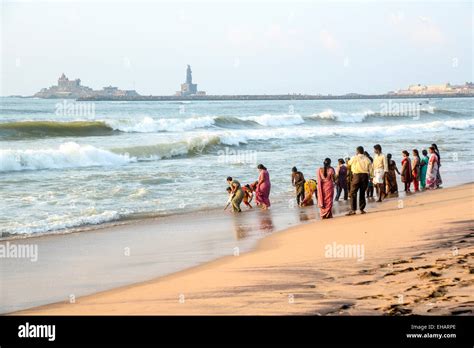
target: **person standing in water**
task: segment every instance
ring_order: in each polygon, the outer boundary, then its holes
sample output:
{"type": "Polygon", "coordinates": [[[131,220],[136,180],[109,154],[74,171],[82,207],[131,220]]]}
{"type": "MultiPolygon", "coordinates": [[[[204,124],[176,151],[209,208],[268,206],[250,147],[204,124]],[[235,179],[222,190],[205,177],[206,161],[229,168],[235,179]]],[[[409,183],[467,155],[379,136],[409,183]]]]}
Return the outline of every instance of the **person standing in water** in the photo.
{"type": "Polygon", "coordinates": [[[385,183],[388,171],[388,162],[386,156],[382,152],[382,148],[380,144],[375,144],[374,149],[375,154],[374,157],[373,166],[374,174],[373,183],[376,187],[377,192],[378,194],[378,198],[377,202],[382,202],[382,199],[386,197],[385,188],[385,183]]]}
{"type": "Polygon", "coordinates": [[[296,192],[296,197],[297,205],[300,206],[303,201],[305,197],[305,192],[304,188],[305,180],[303,173],[299,172],[296,167],[292,167],[292,174],[291,178],[292,180],[292,184],[295,188],[296,192]]]}
{"type": "Polygon", "coordinates": [[[324,219],[333,218],[332,210],[334,195],[334,190],[335,172],[331,165],[331,160],[328,158],[326,158],[323,163],[323,167],[319,169],[317,173],[318,183],[318,189],[317,193],[318,197],[318,204],[321,218],[324,219]]]}
{"type": "Polygon", "coordinates": [[[259,204],[264,211],[269,208],[271,204],[269,198],[271,186],[269,173],[268,173],[267,169],[263,164],[259,164],[257,167],[260,172],[256,189],[256,202],[258,206],[259,204]]]}
{"type": "Polygon", "coordinates": [[[317,181],[313,179],[310,179],[305,181],[305,197],[302,203],[301,202],[301,206],[305,207],[306,206],[310,206],[314,205],[313,197],[316,193],[317,195],[317,181]]]}
{"type": "Polygon", "coordinates": [[[245,205],[251,209],[252,209],[252,205],[250,204],[253,198],[253,191],[252,187],[248,184],[244,186],[243,185],[242,189],[244,193],[243,201],[245,205]]]}
{"type": "Polygon", "coordinates": [[[359,191],[359,207],[361,214],[365,214],[365,208],[366,204],[365,193],[367,189],[369,180],[369,176],[372,170],[372,166],[371,162],[368,157],[364,155],[364,148],[360,145],[356,150],[356,155],[349,160],[348,165],[351,169],[352,175],[352,179],[350,191],[351,203],[351,210],[345,215],[355,215],[357,208],[357,194],[359,191]]]}
{"type": "Polygon", "coordinates": [[[231,202],[233,210],[233,212],[241,212],[241,210],[240,205],[244,197],[244,193],[242,189],[239,181],[235,180],[231,177],[227,177],[227,181],[231,190],[232,197],[231,202]]]}
{"type": "Polygon", "coordinates": [[[427,150],[422,150],[422,155],[420,163],[420,180],[421,188],[423,191],[426,187],[426,177],[429,159],[427,155],[429,155],[428,154],[427,150]]]}

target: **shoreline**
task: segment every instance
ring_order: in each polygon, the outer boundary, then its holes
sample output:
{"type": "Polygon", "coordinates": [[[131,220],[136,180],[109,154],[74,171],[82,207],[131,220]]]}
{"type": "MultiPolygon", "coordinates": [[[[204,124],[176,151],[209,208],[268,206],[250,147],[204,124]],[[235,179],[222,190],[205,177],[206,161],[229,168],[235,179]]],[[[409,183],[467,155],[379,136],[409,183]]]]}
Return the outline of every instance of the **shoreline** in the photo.
{"type": "MultiPolygon", "coordinates": [[[[460,243],[459,236],[472,226],[472,213],[468,213],[472,204],[474,183],[469,183],[450,188],[416,194],[403,198],[405,209],[397,209],[397,200],[390,199],[372,209],[364,216],[344,217],[298,225],[259,240],[256,247],[238,257],[226,256],[174,273],[143,282],[124,286],[78,298],[74,304],[62,302],[11,313],[40,315],[61,314],[94,314],[245,314],[348,314],[407,314],[418,312],[403,301],[387,306],[386,292],[381,290],[381,297],[367,294],[371,291],[359,292],[366,286],[379,286],[392,275],[408,277],[401,284],[416,280],[419,284],[421,276],[411,274],[422,269],[435,269],[434,275],[427,274],[439,283],[437,261],[428,261],[430,253],[412,259],[416,253],[431,247],[438,258],[440,250],[445,254],[452,250],[433,247],[440,243],[460,243]],[[328,245],[330,237],[323,234],[315,236],[313,229],[325,226],[345,240],[354,241],[354,237],[360,238],[369,254],[367,262],[358,263],[347,259],[327,259],[322,256],[323,249],[312,250],[311,245],[328,245]],[[377,240],[377,235],[373,235],[373,226],[363,224],[383,215],[394,224],[387,225],[389,230],[394,228],[400,219],[400,211],[408,212],[406,216],[416,216],[426,213],[427,219],[440,221],[440,228],[427,227],[416,220],[417,229],[408,234],[406,230],[400,236],[383,233],[384,238],[377,240]],[[459,220],[460,230],[441,242],[428,239],[430,235],[442,236],[446,225],[459,220]],[[350,279],[355,278],[354,284],[361,284],[359,288],[351,291],[370,297],[355,300],[353,294],[347,292],[337,279],[350,279]],[[425,212],[427,206],[441,211],[455,204],[460,206],[453,213],[454,217],[425,212]],[[389,272],[379,265],[387,264],[392,259],[398,262],[391,265],[389,272]],[[366,280],[367,276],[386,272],[375,280],[366,280]],[[368,309],[374,303],[378,303],[379,309],[368,309]],[[361,234],[361,222],[368,230],[361,234]],[[430,264],[416,266],[421,260],[430,264]],[[307,284],[312,275],[315,284],[307,284]],[[338,296],[325,296],[330,291],[338,296]],[[290,268],[293,273],[292,277],[287,273],[290,268]],[[399,252],[405,249],[400,260],[399,252]],[[242,305],[250,302],[258,305],[242,305]],[[405,263],[413,265],[407,268],[405,263]],[[355,236],[350,234],[352,228],[355,236]]],[[[466,259],[474,256],[472,240],[464,236],[464,246],[454,260],[459,272],[465,272],[466,259]]],[[[465,285],[458,297],[466,296],[463,291],[472,289],[473,283],[467,278],[459,281],[465,285]]],[[[433,290],[428,296],[439,291],[441,299],[448,286],[444,284],[433,290]]],[[[463,307],[458,304],[448,301],[450,306],[463,307]]],[[[464,309],[466,313],[472,313],[471,309],[464,309]]],[[[446,306],[440,306],[444,311],[448,310],[446,306]]],[[[432,283],[426,287],[431,291],[432,283]]]]}

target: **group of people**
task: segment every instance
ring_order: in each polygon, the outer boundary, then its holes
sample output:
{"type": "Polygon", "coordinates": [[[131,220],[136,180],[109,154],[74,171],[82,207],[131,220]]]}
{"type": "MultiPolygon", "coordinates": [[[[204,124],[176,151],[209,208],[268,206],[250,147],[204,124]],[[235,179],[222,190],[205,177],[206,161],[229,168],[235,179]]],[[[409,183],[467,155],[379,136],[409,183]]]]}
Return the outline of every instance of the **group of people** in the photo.
{"type": "Polygon", "coordinates": [[[227,177],[227,182],[229,186],[227,190],[229,197],[225,210],[231,205],[232,205],[233,212],[241,212],[240,204],[243,202],[247,207],[252,208],[251,203],[254,196],[256,204],[262,209],[266,210],[271,206],[270,199],[269,200],[271,186],[270,177],[267,169],[263,164],[259,164],[257,167],[259,174],[258,180],[249,185],[241,186],[240,182],[231,177],[227,177]]]}
{"type": "MultiPolygon", "coordinates": [[[[381,145],[375,144],[373,157],[361,146],[356,147],[356,154],[351,158],[340,158],[336,168],[331,167],[331,158],[325,158],[322,167],[317,170],[316,179],[305,180],[303,173],[295,167],[292,168],[291,179],[296,195],[296,201],[299,206],[307,206],[314,205],[313,196],[316,199],[322,219],[332,218],[333,202],[339,200],[342,193],[344,201],[350,199],[351,210],[345,215],[355,215],[358,204],[361,214],[365,214],[366,197],[373,197],[374,188],[378,197],[377,201],[380,202],[390,194],[398,192],[397,174],[401,176],[405,192],[410,192],[412,182],[416,191],[439,188],[442,183],[439,169],[441,165],[440,151],[435,143],[426,150],[422,150],[422,157],[417,149],[412,150],[413,159],[410,159],[410,152],[403,150],[400,172],[391,154],[384,155],[381,145]]],[[[240,205],[242,200],[249,208],[253,208],[250,203],[254,196],[257,205],[264,209],[270,207],[269,197],[271,184],[269,174],[265,167],[261,164],[257,167],[260,172],[258,181],[241,187],[240,183],[231,177],[227,177],[229,198],[226,208],[231,204],[234,212],[241,212],[240,205]]]]}
{"type": "Polygon", "coordinates": [[[427,150],[423,150],[421,158],[418,149],[412,149],[413,158],[411,161],[409,152],[405,150],[402,153],[401,172],[390,154],[383,154],[381,145],[377,144],[374,148],[374,154],[373,158],[361,145],[356,150],[356,155],[351,158],[339,159],[335,170],[331,165],[331,158],[326,158],[323,163],[323,167],[319,168],[317,172],[317,181],[315,186],[313,179],[308,191],[302,172],[298,171],[295,166],[292,170],[292,182],[295,187],[297,201],[300,206],[314,205],[312,198],[314,192],[316,192],[317,202],[320,209],[320,216],[324,219],[332,217],[332,211],[333,201],[338,201],[342,193],[344,193],[344,200],[350,199],[351,209],[346,215],[355,215],[358,204],[361,214],[365,214],[366,197],[373,197],[374,188],[378,197],[377,201],[380,202],[390,194],[398,192],[397,173],[401,176],[405,192],[410,192],[411,183],[413,182],[415,191],[439,188],[442,182],[439,170],[441,164],[438,146],[434,144],[427,150]]]}

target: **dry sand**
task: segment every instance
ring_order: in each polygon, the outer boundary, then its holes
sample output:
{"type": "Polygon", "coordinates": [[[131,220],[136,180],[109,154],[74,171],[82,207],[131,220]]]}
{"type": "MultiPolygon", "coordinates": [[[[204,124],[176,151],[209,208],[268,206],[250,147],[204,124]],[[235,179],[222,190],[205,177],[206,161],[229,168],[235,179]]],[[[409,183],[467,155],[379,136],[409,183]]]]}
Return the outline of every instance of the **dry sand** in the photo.
{"type": "Polygon", "coordinates": [[[206,315],[311,314],[330,315],[435,314],[440,315],[461,314],[474,315],[474,234],[473,203],[474,183],[457,187],[414,194],[402,200],[390,199],[370,210],[368,214],[336,218],[295,227],[272,235],[260,241],[256,250],[249,253],[226,257],[203,265],[154,280],[76,299],[75,303],[58,303],[16,313],[32,315],[160,315],[206,315]],[[326,257],[326,246],[338,244],[364,246],[364,259],[358,261],[355,257],[334,258],[326,257]]]}

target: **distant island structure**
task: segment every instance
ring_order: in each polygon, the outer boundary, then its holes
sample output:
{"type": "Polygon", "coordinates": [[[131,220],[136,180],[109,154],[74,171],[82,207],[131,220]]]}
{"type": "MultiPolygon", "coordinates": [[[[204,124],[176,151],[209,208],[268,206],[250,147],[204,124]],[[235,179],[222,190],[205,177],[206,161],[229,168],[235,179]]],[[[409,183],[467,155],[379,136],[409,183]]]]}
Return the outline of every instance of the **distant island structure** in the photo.
{"type": "Polygon", "coordinates": [[[181,96],[179,97],[186,96],[205,96],[206,92],[202,91],[198,91],[197,86],[197,84],[192,83],[192,73],[191,66],[187,64],[186,77],[186,82],[182,84],[181,85],[181,90],[176,92],[175,96],[181,96]]]}
{"type": "Polygon", "coordinates": [[[42,98],[70,98],[74,99],[100,97],[139,97],[140,95],[134,90],[121,90],[116,87],[111,86],[105,87],[101,90],[94,90],[89,87],[81,85],[81,79],[69,80],[63,72],[58,81],[58,85],[41,89],[40,91],[33,95],[33,97],[42,98]]]}
{"type": "Polygon", "coordinates": [[[277,94],[265,94],[255,95],[251,94],[231,95],[208,95],[203,91],[198,91],[197,84],[193,83],[191,66],[187,64],[185,83],[181,83],[181,90],[172,95],[140,95],[134,90],[121,90],[117,87],[110,86],[101,88],[103,90],[95,90],[86,86],[81,86],[81,79],[69,80],[63,73],[58,80],[58,85],[42,89],[32,97],[45,98],[69,98],[81,101],[183,101],[187,100],[204,101],[245,100],[320,100],[373,99],[402,99],[419,98],[423,99],[438,98],[474,97],[474,85],[471,81],[461,85],[452,85],[448,83],[433,85],[425,85],[419,84],[411,85],[406,89],[402,89],[381,94],[368,94],[348,93],[343,95],[303,94],[299,93],[277,94]]]}
{"type": "Polygon", "coordinates": [[[402,89],[394,92],[390,92],[389,94],[402,95],[408,96],[423,95],[444,94],[445,95],[454,94],[465,95],[474,94],[474,84],[471,82],[467,82],[463,85],[452,85],[448,83],[433,85],[423,85],[419,84],[411,85],[406,89],[402,89]]]}

